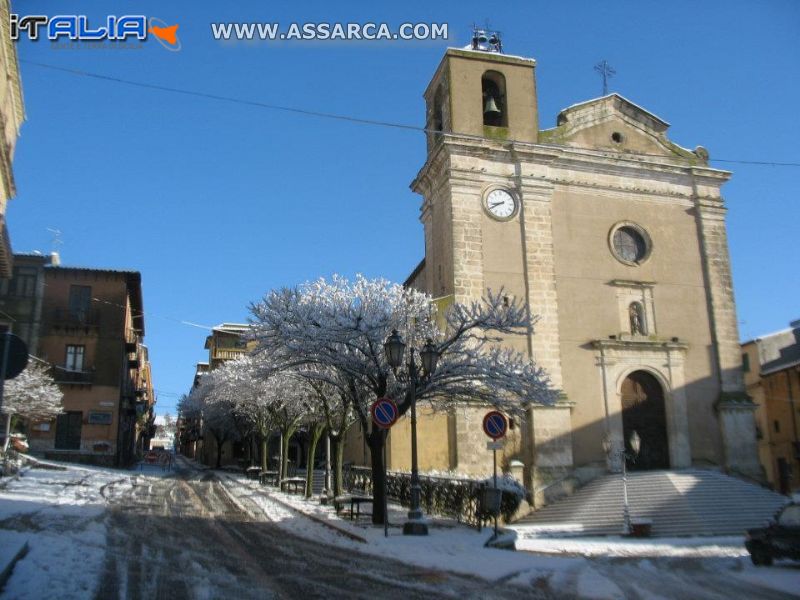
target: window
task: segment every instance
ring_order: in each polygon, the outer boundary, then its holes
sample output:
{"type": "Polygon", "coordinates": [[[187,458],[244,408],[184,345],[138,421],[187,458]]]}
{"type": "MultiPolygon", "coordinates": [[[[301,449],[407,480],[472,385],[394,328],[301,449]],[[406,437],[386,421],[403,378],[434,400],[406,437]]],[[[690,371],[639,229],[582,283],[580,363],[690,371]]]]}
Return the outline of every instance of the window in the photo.
{"type": "Polygon", "coordinates": [[[501,127],[508,127],[508,119],[506,105],[505,78],[501,73],[494,71],[487,71],[483,76],[481,81],[482,85],[482,94],[483,124],[488,126],[501,127]]]}
{"type": "Polygon", "coordinates": [[[750,371],[750,365],[749,354],[745,353],[742,356],[742,367],[744,372],[746,373],[750,371]]]}
{"type": "Polygon", "coordinates": [[[84,364],[85,346],[81,345],[66,345],[66,354],[65,367],[67,371],[83,371],[84,364]]]}
{"type": "Polygon", "coordinates": [[[612,227],[610,238],[610,244],[612,252],[617,259],[622,262],[629,265],[637,265],[642,263],[648,258],[651,251],[651,244],[649,236],[644,229],[637,225],[630,223],[621,223],[612,227]]]}
{"type": "Polygon", "coordinates": [[[82,419],[82,412],[78,411],[71,411],[66,413],[58,415],[56,421],[55,448],[66,450],[80,450],[82,419]]]}
{"type": "Polygon", "coordinates": [[[91,286],[71,285],[69,295],[69,309],[70,317],[74,319],[82,322],[87,320],[89,312],[91,300],[91,286]]]}
{"type": "Polygon", "coordinates": [[[775,433],[779,433],[780,431],[780,424],[778,420],[774,420],[773,425],[775,433]]]}
{"type": "Polygon", "coordinates": [[[435,131],[444,131],[444,124],[443,103],[444,105],[442,87],[440,86],[434,97],[432,120],[432,129],[435,131]]]}
{"type": "Polygon", "coordinates": [[[13,295],[20,297],[32,297],[35,295],[36,281],[36,270],[28,267],[16,267],[13,272],[12,281],[13,295]]]}

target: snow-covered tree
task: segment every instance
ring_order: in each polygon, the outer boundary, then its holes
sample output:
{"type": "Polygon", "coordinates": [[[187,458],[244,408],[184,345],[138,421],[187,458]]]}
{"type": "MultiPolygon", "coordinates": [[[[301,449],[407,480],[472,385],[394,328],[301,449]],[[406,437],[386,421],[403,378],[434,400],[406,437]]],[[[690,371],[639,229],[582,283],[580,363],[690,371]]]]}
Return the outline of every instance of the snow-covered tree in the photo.
{"type": "MultiPolygon", "coordinates": [[[[402,415],[410,408],[411,386],[409,378],[397,377],[385,358],[383,344],[393,330],[400,330],[409,346],[420,348],[426,339],[431,339],[440,355],[439,366],[431,377],[419,379],[414,390],[418,400],[426,401],[435,408],[445,408],[463,401],[481,401],[523,419],[530,403],[552,403],[556,398],[545,373],[522,354],[500,346],[498,334],[508,335],[527,332],[533,323],[525,307],[511,301],[500,292],[468,306],[453,305],[447,313],[445,331],[438,330],[430,296],[381,279],[370,280],[358,275],[353,281],[335,275],[330,281],[323,279],[294,288],[286,288],[268,293],[261,302],[251,305],[252,335],[258,342],[257,352],[263,352],[285,366],[302,370],[310,366],[321,367],[318,379],[343,390],[352,409],[360,422],[370,448],[375,493],[380,496],[385,476],[382,448],[386,438],[381,430],[371,427],[369,407],[376,398],[387,396],[395,399],[402,415]]],[[[372,519],[378,524],[383,521],[382,503],[377,495],[372,519]]]]}
{"type": "Polygon", "coordinates": [[[203,376],[198,385],[192,390],[186,403],[186,408],[200,414],[204,431],[211,433],[216,443],[216,459],[215,463],[217,468],[221,467],[222,447],[226,442],[239,440],[240,434],[240,424],[236,421],[234,412],[235,402],[235,394],[230,387],[221,384],[222,377],[215,371],[203,376]]]}
{"type": "Polygon", "coordinates": [[[49,421],[63,411],[63,395],[51,376],[46,366],[34,360],[15,378],[5,381],[3,402],[0,411],[5,417],[5,442],[2,450],[6,451],[9,443],[11,420],[14,415],[33,421],[49,421]]]}

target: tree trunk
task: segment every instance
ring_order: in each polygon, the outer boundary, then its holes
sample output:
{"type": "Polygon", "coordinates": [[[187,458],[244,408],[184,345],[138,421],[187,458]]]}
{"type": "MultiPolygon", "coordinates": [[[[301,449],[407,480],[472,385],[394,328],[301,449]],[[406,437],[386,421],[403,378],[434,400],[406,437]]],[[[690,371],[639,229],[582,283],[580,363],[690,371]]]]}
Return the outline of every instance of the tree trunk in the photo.
{"type": "Polygon", "coordinates": [[[386,479],[386,466],[383,459],[383,450],[385,443],[385,437],[384,432],[374,427],[372,432],[367,436],[367,440],[371,455],[372,480],[373,512],[372,523],[378,525],[384,523],[384,487],[386,479]]]}
{"type": "Polygon", "coordinates": [[[282,444],[281,463],[280,472],[280,479],[285,479],[288,475],[288,453],[289,443],[297,428],[296,426],[292,426],[282,431],[282,437],[283,435],[282,444]]]}
{"type": "Polygon", "coordinates": [[[261,441],[261,470],[264,471],[268,470],[268,434],[262,436],[261,441]]]}
{"type": "Polygon", "coordinates": [[[311,435],[309,447],[309,452],[307,458],[306,482],[305,489],[305,497],[309,498],[313,495],[314,472],[314,463],[317,445],[325,426],[321,423],[313,424],[310,431],[311,435]]]}
{"type": "Polygon", "coordinates": [[[343,463],[344,441],[343,435],[330,435],[331,445],[333,449],[332,459],[333,496],[339,496],[343,495],[343,463]]]}
{"type": "Polygon", "coordinates": [[[216,445],[217,445],[216,452],[216,468],[219,469],[221,468],[222,447],[226,439],[219,440],[221,439],[215,435],[216,445]]]}

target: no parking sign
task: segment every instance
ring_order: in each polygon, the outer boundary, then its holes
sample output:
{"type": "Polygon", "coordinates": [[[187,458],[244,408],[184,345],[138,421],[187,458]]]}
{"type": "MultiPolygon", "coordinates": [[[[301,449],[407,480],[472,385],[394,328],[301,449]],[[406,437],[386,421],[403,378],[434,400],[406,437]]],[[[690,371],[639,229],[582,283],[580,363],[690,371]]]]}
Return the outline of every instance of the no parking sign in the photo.
{"type": "Polygon", "coordinates": [[[380,398],[371,405],[371,412],[373,423],[378,427],[382,429],[389,429],[396,421],[399,415],[398,408],[394,401],[389,398],[380,398]]]}
{"type": "Polygon", "coordinates": [[[506,417],[498,411],[490,411],[485,416],[483,420],[483,429],[487,436],[495,440],[497,440],[505,436],[507,432],[508,424],[506,417]]]}

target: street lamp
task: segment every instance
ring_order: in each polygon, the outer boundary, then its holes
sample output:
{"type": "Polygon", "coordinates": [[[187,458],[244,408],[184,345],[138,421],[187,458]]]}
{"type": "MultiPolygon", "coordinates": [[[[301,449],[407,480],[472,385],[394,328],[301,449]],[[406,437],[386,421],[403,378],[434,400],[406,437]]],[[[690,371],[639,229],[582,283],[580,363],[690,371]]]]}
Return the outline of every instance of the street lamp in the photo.
{"type": "MultiPolygon", "coordinates": [[[[410,388],[411,434],[411,499],[408,520],[404,525],[403,530],[404,535],[428,535],[427,525],[423,519],[423,515],[420,504],[421,494],[418,466],[416,417],[416,387],[420,380],[420,375],[414,357],[415,348],[410,347],[406,375],[410,388]]],[[[387,362],[397,375],[396,370],[402,365],[406,346],[397,330],[393,330],[384,344],[384,348],[387,362]]],[[[422,377],[428,378],[435,372],[440,355],[431,339],[427,339],[426,343],[419,352],[422,365],[422,377]]]]}
{"type": "Polygon", "coordinates": [[[628,458],[634,461],[638,455],[641,448],[641,439],[637,432],[633,431],[629,439],[631,452],[627,452],[624,447],[615,453],[610,435],[606,434],[602,441],[603,448],[607,456],[611,459],[612,455],[618,455],[622,462],[622,476],[624,501],[623,518],[623,535],[630,535],[631,531],[631,524],[627,486],[627,471],[626,462],[628,458]]]}

